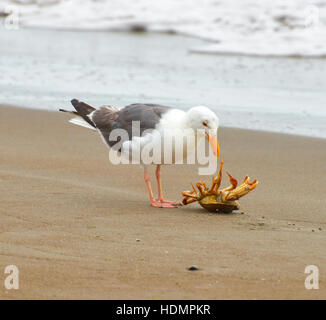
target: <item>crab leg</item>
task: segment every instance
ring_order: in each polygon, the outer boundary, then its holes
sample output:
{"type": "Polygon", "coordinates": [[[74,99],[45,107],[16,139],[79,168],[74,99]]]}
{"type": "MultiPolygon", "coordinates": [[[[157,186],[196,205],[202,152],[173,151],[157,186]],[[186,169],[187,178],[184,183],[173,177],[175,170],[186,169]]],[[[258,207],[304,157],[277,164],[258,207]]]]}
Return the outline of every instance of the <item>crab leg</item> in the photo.
{"type": "Polygon", "coordinates": [[[198,189],[200,194],[204,195],[206,194],[208,189],[204,182],[198,182],[196,185],[198,189]]]}
{"type": "Polygon", "coordinates": [[[193,184],[191,182],[191,185],[193,189],[194,190],[188,191],[183,191],[182,194],[183,196],[188,197],[197,198],[198,196],[197,192],[193,184]]]}
{"type": "Polygon", "coordinates": [[[200,182],[203,187],[204,187],[205,191],[208,191],[208,188],[205,182],[203,181],[200,182]]]}
{"type": "Polygon", "coordinates": [[[222,158],[221,161],[219,172],[217,177],[213,178],[213,180],[211,188],[209,191],[209,192],[213,192],[217,193],[218,190],[220,186],[222,178],[222,170],[224,162],[222,158]]]}
{"type": "Polygon", "coordinates": [[[189,191],[185,191],[181,193],[183,194],[182,195],[185,197],[187,197],[197,199],[199,196],[196,194],[192,194],[194,193],[189,191]]]}
{"type": "Polygon", "coordinates": [[[198,195],[196,190],[193,185],[192,183],[193,190],[191,191],[186,191],[182,192],[182,194],[184,197],[183,201],[182,199],[182,204],[186,205],[191,203],[194,202],[198,201],[199,195],[198,195]]]}
{"type": "Polygon", "coordinates": [[[197,199],[191,199],[186,197],[186,198],[183,199],[182,204],[185,205],[192,203],[197,201],[197,199]]]}

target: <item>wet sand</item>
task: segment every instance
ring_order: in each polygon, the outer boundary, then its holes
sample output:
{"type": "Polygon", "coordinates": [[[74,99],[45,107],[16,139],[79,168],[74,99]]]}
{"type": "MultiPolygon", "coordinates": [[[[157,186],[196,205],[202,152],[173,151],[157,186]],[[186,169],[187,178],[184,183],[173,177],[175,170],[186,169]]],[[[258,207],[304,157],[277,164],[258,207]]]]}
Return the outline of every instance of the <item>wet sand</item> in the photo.
{"type": "MultiPolygon", "coordinates": [[[[240,201],[242,212],[228,215],[208,213],[196,204],[177,209],[156,209],[149,206],[141,168],[137,166],[113,166],[108,161],[108,151],[95,132],[69,124],[67,114],[20,109],[0,106],[0,214],[1,218],[0,269],[4,280],[4,267],[14,263],[20,270],[20,290],[10,290],[0,287],[0,298],[5,299],[255,299],[326,299],[326,293],[326,196],[326,140],[242,130],[221,128],[219,137],[226,169],[241,180],[247,173],[261,182],[257,190],[240,201]],[[306,290],[304,268],[312,264],[318,266],[320,273],[319,290],[306,290]],[[196,264],[200,271],[188,271],[187,267],[196,264]]],[[[197,175],[196,166],[177,166],[163,167],[163,179],[165,194],[172,200],[181,199],[180,192],[189,188],[189,182],[201,180],[197,175]]]]}

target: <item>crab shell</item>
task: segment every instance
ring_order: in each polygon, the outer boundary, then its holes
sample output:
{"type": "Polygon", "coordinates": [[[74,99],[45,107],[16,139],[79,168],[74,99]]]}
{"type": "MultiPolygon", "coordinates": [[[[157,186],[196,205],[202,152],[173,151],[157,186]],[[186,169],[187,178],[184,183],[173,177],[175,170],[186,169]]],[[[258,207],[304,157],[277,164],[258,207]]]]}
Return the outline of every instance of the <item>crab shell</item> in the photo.
{"type": "Polygon", "coordinates": [[[199,204],[205,209],[208,211],[212,212],[216,212],[216,211],[224,213],[230,213],[235,210],[239,210],[240,208],[238,201],[234,201],[222,202],[221,197],[220,195],[211,194],[203,197],[202,199],[198,200],[199,204]]]}

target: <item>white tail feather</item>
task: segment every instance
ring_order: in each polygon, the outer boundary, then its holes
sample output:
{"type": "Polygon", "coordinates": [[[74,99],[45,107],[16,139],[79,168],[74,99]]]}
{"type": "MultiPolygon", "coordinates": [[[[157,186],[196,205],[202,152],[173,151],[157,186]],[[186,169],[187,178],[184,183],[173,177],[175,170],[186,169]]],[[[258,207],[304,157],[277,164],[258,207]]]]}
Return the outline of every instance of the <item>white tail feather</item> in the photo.
{"type": "Polygon", "coordinates": [[[96,130],[96,129],[86,122],[86,121],[79,117],[75,117],[75,118],[69,120],[69,122],[89,129],[96,130]]]}

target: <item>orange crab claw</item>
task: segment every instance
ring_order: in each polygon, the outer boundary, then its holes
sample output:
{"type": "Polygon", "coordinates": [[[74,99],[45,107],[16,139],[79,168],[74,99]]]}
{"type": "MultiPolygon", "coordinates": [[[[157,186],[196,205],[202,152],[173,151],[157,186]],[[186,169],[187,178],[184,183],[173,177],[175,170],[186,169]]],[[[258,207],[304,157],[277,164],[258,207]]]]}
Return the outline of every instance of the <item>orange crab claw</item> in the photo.
{"type": "Polygon", "coordinates": [[[230,181],[230,182],[233,188],[236,188],[238,183],[238,181],[233,177],[231,175],[228,171],[227,173],[229,177],[230,181]]]}
{"type": "Polygon", "coordinates": [[[259,183],[256,179],[254,180],[250,183],[249,182],[249,186],[248,186],[250,190],[254,190],[258,185],[259,183]]]}
{"type": "Polygon", "coordinates": [[[221,193],[227,194],[225,193],[233,190],[237,187],[238,181],[234,178],[227,172],[227,174],[228,174],[231,185],[231,186],[228,187],[220,191],[223,192],[221,193]]]}
{"type": "Polygon", "coordinates": [[[250,179],[248,175],[244,178],[243,183],[248,183],[250,179]]]}
{"type": "Polygon", "coordinates": [[[254,185],[257,181],[255,178],[252,182],[248,182],[249,185],[254,185]]]}
{"type": "Polygon", "coordinates": [[[245,178],[246,182],[244,182],[239,186],[233,190],[229,192],[224,193],[224,194],[222,197],[224,201],[232,201],[237,200],[247,194],[251,191],[255,189],[258,185],[258,181],[256,180],[250,183],[249,180],[250,179],[246,179],[245,178]]]}

